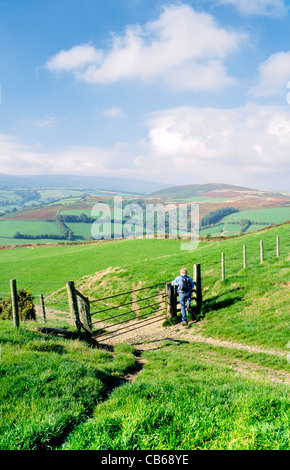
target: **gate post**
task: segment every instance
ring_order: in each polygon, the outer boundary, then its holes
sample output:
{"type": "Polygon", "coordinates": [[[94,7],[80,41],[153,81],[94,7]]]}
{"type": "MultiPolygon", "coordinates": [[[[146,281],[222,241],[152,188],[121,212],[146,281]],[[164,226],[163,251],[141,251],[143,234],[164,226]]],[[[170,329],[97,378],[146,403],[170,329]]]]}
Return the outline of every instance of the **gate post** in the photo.
{"type": "Polygon", "coordinates": [[[169,282],[167,283],[166,284],[166,288],[167,308],[167,317],[169,320],[176,316],[177,313],[176,308],[176,299],[174,286],[169,282]]]}
{"type": "Polygon", "coordinates": [[[67,284],[67,288],[69,304],[70,312],[73,320],[74,320],[77,332],[80,333],[81,329],[81,325],[79,315],[78,304],[74,285],[74,281],[68,281],[67,284]]]}
{"type": "Polygon", "coordinates": [[[80,318],[82,325],[87,332],[92,333],[92,325],[90,313],[90,304],[88,299],[84,300],[83,298],[79,297],[78,298],[78,306],[80,318]]]}
{"type": "Polygon", "coordinates": [[[202,306],[202,294],[201,275],[201,266],[198,262],[198,264],[194,264],[193,280],[195,285],[196,295],[197,310],[199,315],[200,315],[202,306]]]}

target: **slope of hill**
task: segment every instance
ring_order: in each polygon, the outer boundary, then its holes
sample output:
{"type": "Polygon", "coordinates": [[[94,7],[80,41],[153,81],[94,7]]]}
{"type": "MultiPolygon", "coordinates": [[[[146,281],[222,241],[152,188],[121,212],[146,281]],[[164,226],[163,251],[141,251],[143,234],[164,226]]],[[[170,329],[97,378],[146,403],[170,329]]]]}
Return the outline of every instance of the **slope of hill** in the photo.
{"type": "Polygon", "coordinates": [[[254,190],[242,187],[231,185],[225,184],[210,183],[206,184],[192,184],[177,186],[173,186],[166,188],[161,189],[157,191],[151,193],[150,195],[155,196],[159,196],[178,199],[181,199],[193,197],[201,197],[204,195],[209,195],[206,193],[211,193],[215,191],[233,191],[237,192],[244,191],[254,191],[254,190]]]}
{"type": "MultiPolygon", "coordinates": [[[[202,242],[196,251],[181,251],[179,242],[174,240],[128,240],[87,245],[47,247],[32,249],[2,250],[0,260],[1,290],[9,288],[9,278],[17,277],[18,286],[31,288],[35,295],[42,291],[64,302],[63,288],[67,279],[74,279],[78,288],[94,298],[130,289],[133,284],[149,285],[173,279],[183,264],[191,270],[193,263],[200,262],[202,267],[203,301],[204,320],[190,322],[186,329],[179,324],[164,330],[167,334],[151,337],[149,332],[142,357],[143,371],[137,375],[138,358],[133,382],[134,362],[130,345],[118,345],[113,353],[96,349],[85,343],[42,335],[27,323],[21,323],[19,331],[6,321],[0,324],[0,339],[2,344],[1,367],[3,391],[0,401],[2,431],[0,449],[119,450],[147,449],[185,450],[198,449],[234,450],[285,450],[289,448],[289,360],[289,275],[290,223],[260,232],[218,242],[202,242]],[[225,252],[226,278],[221,282],[220,253],[225,252]],[[259,262],[259,240],[264,242],[264,263],[259,262]],[[247,268],[243,268],[242,259],[243,244],[247,246],[247,268]],[[280,236],[280,257],[276,255],[276,236],[280,236]],[[114,377],[118,386],[112,391],[114,377]],[[47,414],[48,405],[53,414],[47,414]]],[[[54,312],[58,319],[53,318],[48,308],[48,326],[66,322],[66,308],[61,312],[54,312]]],[[[142,339],[135,336],[133,343],[137,349],[142,339]]]]}
{"type": "Polygon", "coordinates": [[[151,194],[150,196],[159,197],[167,202],[190,202],[199,204],[200,208],[200,215],[201,219],[213,211],[227,207],[232,207],[239,210],[255,210],[269,208],[278,208],[285,207],[290,208],[290,197],[284,193],[282,194],[275,192],[251,189],[237,186],[222,184],[207,184],[205,185],[190,185],[180,186],[164,189],[151,194]]]}
{"type": "Polygon", "coordinates": [[[205,322],[205,330],[210,329],[212,334],[225,338],[242,339],[244,333],[237,334],[235,328],[239,318],[247,333],[247,341],[263,344],[263,335],[269,333],[268,346],[284,347],[288,333],[287,329],[276,331],[274,344],[271,331],[270,312],[275,312],[275,304],[280,305],[284,315],[288,315],[289,284],[290,222],[280,226],[217,243],[204,241],[200,242],[198,248],[191,252],[181,250],[180,241],[176,240],[141,239],[94,243],[87,245],[40,247],[36,249],[22,248],[11,250],[2,250],[0,262],[1,276],[0,292],[9,292],[9,280],[16,278],[19,286],[29,289],[36,295],[42,293],[57,301],[65,302],[67,308],[67,296],[65,285],[67,280],[74,279],[78,288],[84,289],[84,275],[90,290],[84,290],[87,296],[95,298],[130,290],[133,284],[148,285],[170,281],[179,272],[180,266],[186,265],[190,272],[195,261],[201,263],[206,317],[215,312],[210,323],[205,322]],[[221,283],[221,252],[225,252],[226,266],[226,281],[221,283]],[[252,324],[263,325],[258,335],[253,327],[247,329],[247,320],[249,312],[254,314],[251,318],[252,324]],[[243,244],[247,246],[247,269],[243,269],[243,244]],[[264,242],[264,263],[260,264],[260,239],[264,242]],[[276,238],[279,234],[280,240],[280,259],[276,255],[276,238]],[[272,285],[273,301],[267,301],[270,292],[268,287],[272,285]],[[229,313],[229,317],[219,314],[225,307],[229,313]],[[256,293],[265,299],[257,304],[256,293]],[[232,324],[231,311],[234,316],[234,323],[232,324]],[[258,316],[253,313],[261,310],[258,316]],[[217,321],[218,317],[221,322],[219,327],[217,321]],[[227,327],[222,324],[225,319],[227,327]]]}
{"type": "Polygon", "coordinates": [[[279,198],[284,195],[277,192],[259,190],[233,185],[225,184],[210,183],[199,185],[195,184],[176,186],[164,188],[153,192],[149,196],[159,196],[177,200],[195,197],[227,197],[225,198],[234,197],[241,197],[241,195],[249,196],[250,195],[260,197],[274,197],[279,198]]]}

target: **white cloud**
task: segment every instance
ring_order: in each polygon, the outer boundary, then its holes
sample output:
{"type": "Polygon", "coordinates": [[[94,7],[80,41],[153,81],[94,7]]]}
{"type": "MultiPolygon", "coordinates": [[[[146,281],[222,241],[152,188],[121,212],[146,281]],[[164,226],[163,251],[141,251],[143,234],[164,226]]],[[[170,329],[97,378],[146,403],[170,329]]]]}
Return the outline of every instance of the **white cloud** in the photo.
{"type": "Polygon", "coordinates": [[[188,5],[181,4],[177,5],[166,5],[158,19],[147,23],[143,26],[138,25],[128,26],[123,35],[112,35],[111,47],[108,51],[98,50],[89,45],[77,46],[67,51],[62,51],[54,56],[45,65],[51,71],[72,71],[77,78],[93,84],[100,83],[111,83],[122,80],[133,79],[154,80],[174,88],[196,90],[221,88],[230,84],[233,80],[228,74],[223,61],[234,51],[238,49],[245,36],[225,29],[219,26],[210,14],[197,12],[188,5]]]}
{"type": "Polygon", "coordinates": [[[9,136],[0,135],[0,163],[1,173],[24,174],[76,174],[148,179],[173,184],[188,184],[213,182],[235,184],[260,189],[287,190],[290,185],[290,106],[267,106],[249,102],[246,106],[232,109],[181,107],[155,113],[148,121],[148,138],[136,143],[135,147],[122,143],[113,145],[109,148],[82,146],[67,147],[54,152],[47,152],[39,145],[26,145],[9,136]]]}
{"type": "Polygon", "coordinates": [[[15,174],[19,175],[28,174],[67,174],[100,175],[104,176],[109,175],[115,176],[125,167],[129,165],[132,157],[124,145],[114,148],[103,148],[95,146],[80,146],[68,147],[55,152],[54,153],[45,151],[39,144],[31,145],[24,144],[11,135],[0,135],[0,165],[1,173],[6,174],[15,174]]]}
{"type": "Polygon", "coordinates": [[[50,116],[48,117],[42,118],[34,120],[33,122],[34,126],[38,127],[39,128],[49,128],[55,126],[55,125],[57,121],[56,117],[52,116],[50,116]]]}
{"type": "Polygon", "coordinates": [[[24,125],[32,126],[36,127],[40,129],[44,129],[54,127],[57,123],[57,118],[53,116],[46,116],[42,118],[33,119],[29,118],[18,121],[19,124],[24,125]]]}
{"type": "Polygon", "coordinates": [[[101,114],[102,115],[109,117],[115,118],[116,117],[122,117],[126,116],[125,112],[119,107],[114,106],[110,108],[110,109],[102,111],[101,114]]]}
{"type": "Polygon", "coordinates": [[[39,145],[28,146],[18,141],[15,137],[8,135],[0,135],[0,163],[1,173],[6,174],[26,174],[26,168],[28,174],[37,174],[39,168],[42,168],[45,164],[47,157],[47,155],[39,149],[39,145]],[[34,150],[39,150],[38,152],[34,150]]]}
{"type": "Polygon", "coordinates": [[[70,71],[78,69],[81,69],[89,64],[93,63],[97,63],[101,62],[102,58],[102,51],[98,51],[92,46],[88,44],[78,45],[73,47],[69,50],[63,50],[58,53],[52,57],[46,62],[45,67],[49,70],[53,72],[70,71]]]}
{"type": "Polygon", "coordinates": [[[284,93],[286,97],[286,91],[287,83],[290,79],[290,51],[286,52],[278,52],[272,55],[264,62],[259,66],[259,79],[257,84],[250,89],[251,94],[256,97],[264,97],[284,93]]]}
{"type": "Polygon", "coordinates": [[[267,186],[278,189],[289,187],[290,159],[289,155],[290,139],[290,109],[276,106],[266,106],[250,103],[243,107],[232,109],[203,108],[181,107],[158,113],[148,122],[149,128],[149,138],[147,152],[140,155],[136,158],[134,164],[143,175],[153,174],[155,178],[166,170],[167,181],[178,184],[209,182],[220,182],[257,187],[267,186]]]}
{"type": "Polygon", "coordinates": [[[219,3],[225,5],[231,5],[238,9],[239,12],[245,15],[280,16],[286,14],[288,10],[283,0],[219,0],[219,3]]]}

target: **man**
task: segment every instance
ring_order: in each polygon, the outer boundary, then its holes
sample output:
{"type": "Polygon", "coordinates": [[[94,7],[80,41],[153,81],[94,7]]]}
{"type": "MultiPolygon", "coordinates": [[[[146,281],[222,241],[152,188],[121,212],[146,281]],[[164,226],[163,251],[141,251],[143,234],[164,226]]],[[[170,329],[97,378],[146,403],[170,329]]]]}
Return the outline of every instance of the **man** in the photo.
{"type": "Polygon", "coordinates": [[[172,281],[172,286],[178,286],[179,302],[180,302],[182,319],[182,325],[187,325],[187,321],[186,308],[190,308],[191,304],[191,297],[194,286],[193,280],[187,275],[187,269],[183,267],[180,271],[180,275],[172,281]]]}

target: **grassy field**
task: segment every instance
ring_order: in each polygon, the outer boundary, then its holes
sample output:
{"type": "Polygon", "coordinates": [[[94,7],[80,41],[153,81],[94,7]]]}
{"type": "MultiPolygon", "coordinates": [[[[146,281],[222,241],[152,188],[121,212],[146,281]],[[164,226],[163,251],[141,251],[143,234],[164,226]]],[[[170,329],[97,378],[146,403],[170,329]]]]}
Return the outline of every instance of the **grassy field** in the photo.
{"type": "MultiPolygon", "coordinates": [[[[62,235],[62,234],[58,226],[53,222],[46,221],[28,220],[2,220],[0,223],[0,245],[8,245],[39,244],[47,244],[49,240],[49,242],[53,242],[53,239],[44,239],[14,238],[14,235],[18,232],[24,235],[31,235],[31,236],[47,234],[50,235],[62,235]]],[[[62,242],[59,239],[58,242],[62,242]]]]}
{"type": "MultiPolygon", "coordinates": [[[[0,323],[1,361],[1,449],[133,449],[260,449],[289,449],[289,387],[284,377],[290,370],[287,358],[289,339],[289,313],[290,223],[285,225],[227,240],[202,242],[195,251],[182,251],[177,240],[128,240],[87,245],[28,248],[1,251],[0,263],[1,281],[0,290],[9,290],[9,279],[16,277],[18,285],[46,295],[63,295],[65,282],[72,279],[85,294],[94,298],[129,289],[133,283],[147,285],[171,280],[177,275],[181,266],[186,265],[191,273],[193,263],[201,263],[202,274],[204,319],[187,327],[183,341],[164,341],[157,350],[144,352],[143,356],[147,363],[135,381],[118,387],[107,397],[108,388],[129,369],[134,368],[135,358],[129,346],[122,345],[113,353],[102,351],[82,342],[50,337],[33,331],[34,324],[22,324],[17,332],[7,320],[0,323]],[[192,343],[188,336],[196,331],[206,338],[238,342],[248,347],[263,348],[263,352],[215,346],[204,343],[192,343]],[[220,259],[222,251],[226,261],[226,279],[221,282],[220,259]],[[247,245],[247,269],[242,268],[242,246],[247,245]],[[259,262],[259,240],[264,242],[264,263],[259,262]],[[276,258],[276,238],[280,236],[280,257],[276,258]]],[[[67,327],[64,315],[56,324],[67,327]]],[[[39,317],[36,325],[43,325],[39,317]]]]}
{"type": "Polygon", "coordinates": [[[249,210],[237,212],[224,217],[219,223],[209,227],[200,229],[200,236],[206,236],[210,235],[213,236],[217,235],[228,236],[235,236],[240,234],[242,228],[239,221],[246,220],[250,220],[251,224],[247,229],[245,233],[251,233],[262,229],[267,226],[284,223],[290,220],[290,207],[280,207],[282,208],[277,208],[253,210],[249,210]]]}
{"type": "Polygon", "coordinates": [[[0,222],[0,238],[12,238],[15,233],[18,232],[25,235],[30,235],[49,234],[53,235],[56,234],[61,235],[61,231],[54,222],[40,221],[4,220],[0,222]]]}
{"type": "Polygon", "coordinates": [[[281,207],[283,208],[267,209],[241,211],[224,217],[223,222],[228,222],[239,221],[243,219],[247,219],[252,220],[258,223],[260,222],[264,223],[268,223],[269,225],[274,224],[279,224],[288,221],[290,218],[290,207],[281,207]]]}

